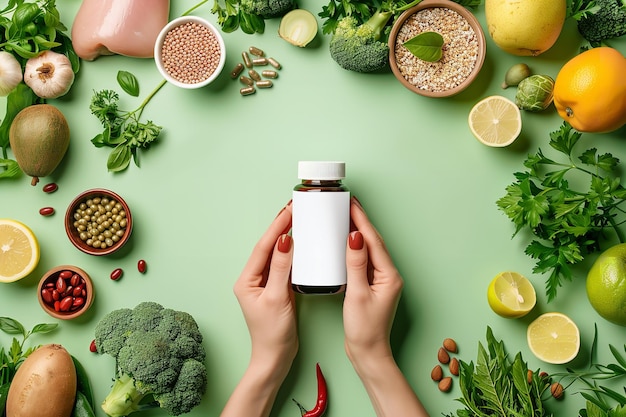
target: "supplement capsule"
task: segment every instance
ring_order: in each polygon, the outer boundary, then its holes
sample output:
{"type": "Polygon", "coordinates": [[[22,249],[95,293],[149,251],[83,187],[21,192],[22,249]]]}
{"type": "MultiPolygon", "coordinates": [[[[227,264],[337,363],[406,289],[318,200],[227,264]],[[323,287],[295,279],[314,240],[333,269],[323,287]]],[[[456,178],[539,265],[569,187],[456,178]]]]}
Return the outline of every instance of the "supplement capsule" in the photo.
{"type": "Polygon", "coordinates": [[[245,50],[243,53],[242,51],[242,56],[244,63],[247,68],[251,68],[252,66],[252,62],[249,55],[245,50]]]}
{"type": "Polygon", "coordinates": [[[278,77],[278,73],[276,71],[272,70],[266,70],[262,71],[262,76],[266,78],[269,78],[274,79],[278,77]]]}
{"type": "Polygon", "coordinates": [[[252,94],[254,94],[256,90],[255,89],[253,86],[249,86],[240,89],[240,93],[242,96],[246,96],[252,94]]]}
{"type": "Polygon", "coordinates": [[[268,60],[269,64],[273,66],[273,67],[277,69],[281,69],[281,64],[273,58],[269,57],[268,60]]]}
{"type": "Polygon", "coordinates": [[[256,55],[254,56],[262,57],[265,55],[264,51],[256,47],[252,46],[250,46],[249,50],[251,54],[256,55]]]}
{"type": "Polygon", "coordinates": [[[248,71],[250,78],[251,78],[256,81],[260,81],[261,79],[261,77],[258,72],[252,69],[248,71]]]}
{"type": "Polygon", "coordinates": [[[232,79],[234,79],[238,77],[240,75],[244,68],[244,66],[242,63],[238,63],[233,69],[230,74],[232,79]]]}
{"type": "Polygon", "coordinates": [[[267,58],[256,58],[252,60],[253,66],[264,66],[268,64],[268,62],[267,58]]]}
{"type": "Polygon", "coordinates": [[[256,85],[259,88],[268,88],[272,87],[273,84],[271,80],[263,80],[257,82],[256,85]]]}
{"type": "Polygon", "coordinates": [[[247,86],[251,86],[255,83],[254,82],[251,78],[245,76],[241,76],[240,79],[240,81],[244,84],[249,85],[247,86]]]}

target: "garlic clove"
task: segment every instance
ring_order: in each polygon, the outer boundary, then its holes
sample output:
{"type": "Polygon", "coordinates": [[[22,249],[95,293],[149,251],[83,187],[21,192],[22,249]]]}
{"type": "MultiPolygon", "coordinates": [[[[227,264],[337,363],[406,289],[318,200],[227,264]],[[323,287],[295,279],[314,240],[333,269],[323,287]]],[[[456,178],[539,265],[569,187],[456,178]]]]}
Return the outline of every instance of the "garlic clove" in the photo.
{"type": "Polygon", "coordinates": [[[6,96],[17,87],[17,86],[22,80],[22,70],[19,62],[12,53],[4,51],[0,51],[0,96],[6,96]]]}
{"type": "Polygon", "coordinates": [[[24,81],[33,91],[38,97],[49,99],[61,97],[67,93],[73,84],[75,76],[70,60],[66,55],[48,50],[36,57],[29,59],[26,63],[24,73],[24,81]]]}

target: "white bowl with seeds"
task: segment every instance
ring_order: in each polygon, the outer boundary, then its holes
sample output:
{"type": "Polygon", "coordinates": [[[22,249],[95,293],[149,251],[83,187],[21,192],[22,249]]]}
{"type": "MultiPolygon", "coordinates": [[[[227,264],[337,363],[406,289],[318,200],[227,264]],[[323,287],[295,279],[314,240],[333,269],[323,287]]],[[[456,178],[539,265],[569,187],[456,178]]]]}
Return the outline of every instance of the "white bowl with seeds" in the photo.
{"type": "Polygon", "coordinates": [[[164,78],[170,83],[179,87],[189,89],[199,88],[208,85],[218,77],[224,67],[226,55],[224,41],[218,29],[205,19],[195,16],[183,16],[170,21],[160,32],[155,43],[154,58],[158,69],[164,78]]]}
{"type": "Polygon", "coordinates": [[[486,51],[485,36],[480,24],[473,14],[466,8],[450,0],[424,0],[417,5],[403,12],[394,23],[389,38],[390,58],[390,66],[397,79],[408,89],[418,94],[429,97],[446,97],[454,95],[466,89],[476,78],[484,62],[486,51]],[[422,60],[413,54],[403,43],[424,32],[435,32],[440,34],[443,39],[441,58],[434,62],[422,60]]]}

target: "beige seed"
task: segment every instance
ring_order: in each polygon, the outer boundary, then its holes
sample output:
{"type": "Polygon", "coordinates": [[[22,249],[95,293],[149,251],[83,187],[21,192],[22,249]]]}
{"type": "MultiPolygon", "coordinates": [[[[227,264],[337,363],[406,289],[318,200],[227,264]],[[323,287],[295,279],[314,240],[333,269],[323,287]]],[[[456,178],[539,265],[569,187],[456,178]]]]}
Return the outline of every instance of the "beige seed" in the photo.
{"type": "Polygon", "coordinates": [[[438,389],[443,392],[448,392],[451,390],[452,386],[452,378],[448,376],[441,379],[438,384],[438,389]]]}
{"type": "Polygon", "coordinates": [[[448,364],[450,361],[450,357],[447,351],[442,347],[438,349],[438,359],[440,363],[444,364],[448,364]]]}
{"type": "Polygon", "coordinates": [[[453,353],[457,353],[458,351],[457,345],[455,341],[451,338],[445,338],[443,342],[443,347],[449,352],[453,353]]]}
{"type": "Polygon", "coordinates": [[[451,374],[457,376],[459,375],[460,366],[459,362],[457,358],[452,358],[450,361],[449,365],[449,369],[451,374]]]}
{"type": "Polygon", "coordinates": [[[432,369],[431,374],[431,379],[436,382],[439,382],[443,377],[443,370],[441,366],[439,365],[437,365],[432,369]]]}

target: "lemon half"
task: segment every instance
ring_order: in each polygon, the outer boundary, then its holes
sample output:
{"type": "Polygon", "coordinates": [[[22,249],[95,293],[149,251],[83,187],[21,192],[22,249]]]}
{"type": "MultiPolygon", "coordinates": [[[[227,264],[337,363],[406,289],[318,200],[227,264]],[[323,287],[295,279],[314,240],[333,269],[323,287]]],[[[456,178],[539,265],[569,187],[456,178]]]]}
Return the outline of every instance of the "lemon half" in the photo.
{"type": "Polygon", "coordinates": [[[527,339],[528,345],[532,353],[539,359],[545,362],[553,364],[562,364],[572,361],[577,355],[580,348],[580,334],[577,326],[572,319],[561,313],[551,312],[542,314],[529,325],[527,331],[527,339]]]}
{"type": "Polygon", "coordinates": [[[0,282],[13,282],[25,277],[31,273],[36,267],[39,261],[40,255],[40,248],[36,237],[30,228],[24,224],[18,221],[10,219],[0,219],[0,282]]]}
{"type": "Polygon", "coordinates": [[[509,145],[515,141],[521,132],[522,123],[520,110],[514,102],[503,96],[494,95],[486,98],[475,104],[469,113],[468,122],[471,131],[478,141],[486,145],[493,147],[504,147],[509,145]]]}
{"type": "Polygon", "coordinates": [[[489,285],[487,293],[488,302],[493,311],[502,317],[511,318],[516,318],[524,316],[532,310],[536,303],[536,292],[531,282],[525,277],[517,272],[505,271],[495,276],[489,285]]]}

